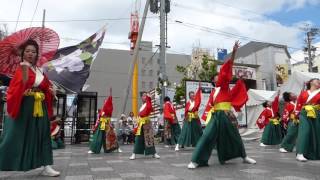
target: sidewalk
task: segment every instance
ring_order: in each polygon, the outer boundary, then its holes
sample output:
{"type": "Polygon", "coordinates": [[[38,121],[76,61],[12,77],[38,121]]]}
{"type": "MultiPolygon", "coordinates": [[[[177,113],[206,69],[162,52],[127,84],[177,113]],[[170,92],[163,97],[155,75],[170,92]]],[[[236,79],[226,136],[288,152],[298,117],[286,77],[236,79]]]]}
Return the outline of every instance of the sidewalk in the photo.
{"type": "Polygon", "coordinates": [[[245,143],[247,154],[257,160],[257,164],[253,165],[243,164],[241,159],[236,159],[228,162],[224,165],[219,164],[214,150],[212,157],[209,162],[210,166],[192,170],[186,169],[191,157],[192,149],[183,150],[179,152],[166,148],[162,145],[157,145],[156,149],[161,157],[161,159],[154,159],[150,157],[137,156],[137,160],[129,160],[133,147],[132,145],[126,145],[120,146],[124,153],[97,154],[87,154],[88,148],[86,145],[68,145],[65,150],[54,150],[54,168],[61,171],[61,176],[57,178],[52,178],[40,176],[41,169],[30,171],[25,173],[21,172],[0,172],[0,179],[17,180],[15,179],[26,180],[53,180],[57,179],[68,180],[131,180],[135,179],[168,180],[176,180],[180,179],[193,180],[248,180],[297,180],[320,179],[320,161],[310,161],[306,163],[300,163],[295,160],[295,153],[280,154],[276,147],[259,148],[257,142],[253,143],[245,143]]]}

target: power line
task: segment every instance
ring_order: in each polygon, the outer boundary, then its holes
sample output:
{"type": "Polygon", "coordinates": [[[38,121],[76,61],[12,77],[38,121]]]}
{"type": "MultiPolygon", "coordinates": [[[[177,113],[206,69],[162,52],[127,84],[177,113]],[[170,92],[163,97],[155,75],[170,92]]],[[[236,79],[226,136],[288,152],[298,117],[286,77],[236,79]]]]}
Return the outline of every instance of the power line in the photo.
{"type": "Polygon", "coordinates": [[[15,27],[15,31],[16,31],[18,24],[21,12],[23,3],[24,0],[21,0],[21,2],[18,14],[17,20],[15,21],[16,23],[15,27]]]}
{"type": "MultiPolygon", "coordinates": [[[[176,20],[172,22],[174,22],[183,26],[190,28],[195,29],[212,33],[224,36],[231,39],[237,38],[239,39],[255,41],[269,43],[270,43],[272,42],[268,42],[257,39],[250,37],[242,35],[240,35],[233,33],[228,32],[219,30],[211,27],[204,26],[191,23],[190,23],[176,20]]],[[[302,49],[300,48],[289,46],[286,47],[293,49],[300,49],[298,50],[302,49]]],[[[272,43],[273,44],[278,44],[276,43],[272,43]]]]}
{"type": "Polygon", "coordinates": [[[35,14],[36,14],[39,3],[40,0],[37,0],[37,1],[34,12],[32,16],[32,18],[30,24],[30,28],[32,25],[32,23],[34,19],[35,14]]]}
{"type": "Polygon", "coordinates": [[[145,69],[147,65],[151,62],[153,58],[156,54],[160,48],[158,47],[151,57],[149,59],[142,68],[143,69],[145,69]]]}
{"type": "MultiPolygon", "coordinates": [[[[126,20],[130,20],[130,18],[100,18],[98,19],[73,19],[57,20],[46,20],[46,22],[56,23],[71,22],[90,22],[107,21],[117,21],[126,20]]],[[[1,20],[0,23],[4,23],[21,22],[26,23],[31,22],[31,21],[25,20],[20,20],[16,21],[10,20],[1,20]]],[[[150,17],[145,17],[149,19],[159,18],[156,16],[148,16],[150,17]]],[[[38,21],[33,21],[34,22],[42,22],[42,20],[36,20],[38,21]]]]}
{"type": "MultiPolygon", "coordinates": [[[[130,12],[131,7],[132,9],[132,4],[131,4],[125,9],[126,10],[122,12],[124,13],[120,13],[122,14],[117,18],[122,18],[120,17],[124,16],[125,13],[129,11],[130,12]]],[[[107,27],[110,29],[112,24],[107,27]]],[[[133,1],[132,2],[133,4],[133,1]]]]}
{"type": "MultiPolygon", "coordinates": [[[[229,15],[218,13],[217,13],[210,11],[210,12],[205,9],[201,9],[196,7],[191,6],[181,5],[176,3],[173,5],[179,8],[182,8],[186,10],[192,10],[203,14],[205,10],[206,11],[208,12],[206,13],[209,13],[215,16],[218,16],[226,18],[235,19],[242,21],[244,21],[248,23],[262,24],[270,26],[274,25],[273,24],[269,24],[263,21],[264,22],[260,21],[262,22],[255,21],[252,19],[248,18],[244,19],[246,18],[242,18],[239,16],[233,15],[229,15]]],[[[258,14],[261,16],[264,16],[260,14],[258,14]]],[[[267,18],[269,17],[264,17],[267,18]]]]}

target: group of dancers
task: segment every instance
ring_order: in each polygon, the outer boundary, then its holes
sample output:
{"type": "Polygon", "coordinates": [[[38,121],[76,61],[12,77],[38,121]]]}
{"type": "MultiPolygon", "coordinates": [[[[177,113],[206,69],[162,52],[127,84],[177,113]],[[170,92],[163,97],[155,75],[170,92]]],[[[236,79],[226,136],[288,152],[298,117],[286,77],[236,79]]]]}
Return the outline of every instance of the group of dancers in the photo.
{"type": "Polygon", "coordinates": [[[264,147],[268,145],[280,145],[279,151],[282,153],[292,152],[296,145],[296,158],[298,161],[305,162],[308,160],[320,160],[320,123],[319,119],[320,101],[320,80],[315,78],[310,80],[306,84],[306,90],[302,90],[298,98],[293,92],[284,92],[282,96],[285,102],[284,109],[281,118],[279,112],[279,99],[280,91],[272,102],[266,101],[263,105],[264,109],[257,120],[257,124],[260,129],[264,129],[261,140],[260,146],[264,147]],[[287,132],[282,139],[281,124],[287,131],[287,132]]]}
{"type": "MultiPolygon", "coordinates": [[[[175,151],[179,151],[181,147],[187,147],[191,146],[195,147],[190,164],[187,167],[191,169],[201,166],[207,166],[213,148],[217,148],[219,162],[222,164],[231,159],[239,157],[243,158],[244,163],[255,164],[255,160],[247,156],[245,150],[241,137],[238,131],[236,118],[231,109],[240,110],[247,100],[247,95],[245,85],[240,79],[232,89],[229,88],[230,81],[232,80],[232,68],[235,54],[239,46],[237,41],[233,48],[233,52],[231,58],[221,67],[220,72],[214,79],[215,87],[211,93],[206,109],[205,115],[206,123],[206,128],[202,131],[201,123],[199,118],[198,111],[201,101],[201,88],[200,85],[196,93],[192,91],[188,94],[189,98],[185,108],[185,119],[182,130],[181,129],[176,115],[176,111],[169,97],[164,97],[163,115],[165,122],[164,133],[166,146],[175,146],[175,151]]],[[[155,158],[161,158],[156,152],[154,144],[154,138],[152,124],[149,117],[153,109],[150,96],[144,92],[142,98],[143,103],[140,109],[137,121],[137,128],[135,136],[135,142],[133,152],[129,159],[134,160],[137,154],[150,155],[155,158]]],[[[98,146],[103,141],[108,142],[109,138],[95,138],[91,143],[89,153],[95,152],[100,153],[101,145],[99,146],[98,151],[94,151],[94,147],[98,146]]],[[[107,102],[102,109],[102,113],[107,114],[106,108],[107,102]]],[[[111,121],[101,120],[99,125],[111,121]]],[[[99,132],[95,131],[94,137],[97,137],[99,132]]],[[[112,109],[111,105],[109,104],[109,109],[112,109]]],[[[106,126],[111,126],[109,122],[106,126]]],[[[99,131],[106,132],[105,129],[99,131]]],[[[111,117],[110,113],[107,117],[111,117]]]]}
{"type": "MultiPolygon", "coordinates": [[[[21,62],[14,75],[7,90],[7,110],[9,117],[3,121],[3,131],[0,140],[0,171],[26,171],[37,168],[43,167],[42,176],[57,176],[61,174],[50,166],[53,164],[52,146],[55,142],[57,147],[62,146],[60,137],[55,135],[56,128],[59,124],[59,120],[52,121],[50,130],[50,119],[56,119],[53,115],[53,100],[55,96],[54,88],[46,76],[36,64],[39,58],[39,46],[35,40],[27,40],[21,47],[21,62]]],[[[195,146],[188,168],[192,169],[202,166],[208,166],[208,161],[214,148],[217,150],[218,161],[222,164],[231,159],[242,158],[244,163],[255,164],[255,160],[247,156],[244,145],[238,130],[236,117],[232,111],[239,111],[248,98],[245,86],[241,79],[237,81],[235,86],[231,89],[229,85],[232,79],[232,68],[239,43],[235,42],[231,57],[222,66],[218,75],[213,80],[215,87],[212,91],[202,119],[206,119],[206,128],[202,131],[198,110],[201,100],[200,86],[197,91],[188,93],[189,98],[185,108],[185,119],[181,130],[177,120],[175,109],[169,97],[164,98],[165,139],[167,145],[175,145],[175,151],[179,151],[181,147],[195,146]]],[[[309,159],[320,159],[320,79],[311,79],[307,84],[307,90],[301,92],[298,98],[292,93],[286,92],[282,94],[286,104],[282,119],[288,127],[288,132],[282,141],[280,152],[291,152],[296,143],[297,155],[297,160],[302,161],[309,159]]],[[[133,152],[129,159],[134,160],[138,154],[150,155],[154,158],[160,158],[156,151],[152,123],[149,116],[153,110],[150,94],[143,92],[142,97],[142,104],[138,115],[133,152]]],[[[100,153],[102,146],[105,153],[116,151],[121,152],[114,128],[111,124],[111,118],[113,109],[111,89],[110,95],[99,112],[99,117],[94,127],[94,132],[90,142],[90,153],[100,153]]],[[[264,103],[265,108],[257,122],[259,128],[265,128],[261,141],[261,146],[277,144],[281,143],[281,133],[279,129],[279,93],[274,101],[264,103]]]]}

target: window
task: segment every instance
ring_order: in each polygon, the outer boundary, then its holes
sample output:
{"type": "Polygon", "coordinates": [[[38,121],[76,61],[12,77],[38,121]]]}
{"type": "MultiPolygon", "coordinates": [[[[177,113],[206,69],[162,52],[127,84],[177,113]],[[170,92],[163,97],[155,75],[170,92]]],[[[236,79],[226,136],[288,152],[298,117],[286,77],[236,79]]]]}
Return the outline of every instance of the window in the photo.
{"type": "Polygon", "coordinates": [[[147,70],[143,69],[141,71],[141,76],[145,76],[146,71],[147,70]]]}
{"type": "Polygon", "coordinates": [[[143,64],[147,63],[146,62],[145,63],[146,59],[145,57],[141,57],[142,64],[143,64]]]}
{"type": "Polygon", "coordinates": [[[149,70],[149,76],[153,76],[153,70],[149,70]]]}
{"type": "Polygon", "coordinates": [[[318,73],[318,66],[314,66],[316,67],[312,67],[312,72],[317,73],[318,73]]]}
{"type": "Polygon", "coordinates": [[[153,82],[149,82],[149,89],[153,89],[153,82]]]}
{"type": "Polygon", "coordinates": [[[142,82],[141,86],[142,84],[142,89],[145,89],[146,87],[145,88],[146,84],[143,80],[142,82]]]}

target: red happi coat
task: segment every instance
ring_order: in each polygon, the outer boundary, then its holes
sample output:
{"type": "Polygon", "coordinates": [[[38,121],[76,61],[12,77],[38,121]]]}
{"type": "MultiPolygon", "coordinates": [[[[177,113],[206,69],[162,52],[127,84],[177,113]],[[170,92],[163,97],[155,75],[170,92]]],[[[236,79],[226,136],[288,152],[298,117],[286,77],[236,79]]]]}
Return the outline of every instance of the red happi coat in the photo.
{"type": "Polygon", "coordinates": [[[146,117],[150,115],[153,110],[151,99],[151,97],[147,96],[146,98],[146,102],[142,105],[139,111],[139,117],[146,117]]]}
{"type": "Polygon", "coordinates": [[[296,105],[295,102],[291,101],[290,102],[286,102],[285,105],[282,115],[281,121],[282,119],[283,124],[288,125],[291,115],[294,114],[296,105]]]}
{"type": "Polygon", "coordinates": [[[52,122],[50,125],[50,131],[51,135],[52,133],[56,128],[58,125],[58,123],[56,122],[52,122]]]}
{"type": "Polygon", "coordinates": [[[170,124],[174,124],[175,123],[176,115],[176,111],[173,105],[170,101],[167,101],[163,106],[163,115],[164,119],[168,121],[170,124]]]}
{"type": "Polygon", "coordinates": [[[201,118],[205,121],[207,119],[207,115],[210,110],[214,105],[215,104],[223,102],[230,102],[236,111],[240,111],[241,107],[245,104],[248,99],[248,97],[245,85],[243,81],[244,80],[238,80],[235,86],[230,90],[229,86],[230,82],[232,79],[232,71],[233,61],[229,60],[223,64],[220,70],[216,84],[216,88],[213,89],[211,93],[204,112],[201,118]],[[215,91],[219,91],[216,96],[217,97],[214,97],[215,91]]]}
{"type": "Polygon", "coordinates": [[[278,113],[279,105],[279,95],[277,95],[272,103],[271,109],[270,107],[265,108],[260,115],[256,122],[256,123],[260,129],[264,128],[269,122],[271,118],[276,118],[278,113]]]}
{"type": "MultiPolygon", "coordinates": [[[[22,72],[22,68],[23,67],[19,66],[10,82],[10,84],[7,91],[7,111],[10,117],[14,119],[18,117],[21,107],[22,100],[24,96],[24,92],[29,89],[33,88],[33,86],[35,82],[36,77],[36,73],[31,69],[31,67],[28,68],[28,79],[26,83],[23,83],[22,72]]],[[[53,96],[50,89],[52,86],[51,82],[50,82],[45,74],[43,74],[44,77],[42,81],[38,86],[37,88],[39,88],[45,95],[45,104],[47,108],[49,119],[52,117],[53,113],[53,96]]]]}
{"type": "Polygon", "coordinates": [[[187,117],[188,113],[189,112],[193,112],[193,113],[198,111],[201,103],[201,88],[199,87],[195,94],[194,102],[192,103],[190,99],[186,104],[185,109],[185,117],[187,117]],[[189,107],[191,106],[193,105],[193,107],[189,107]]]}
{"type": "Polygon", "coordinates": [[[314,93],[310,92],[310,90],[306,90],[301,92],[297,100],[297,104],[295,113],[297,117],[302,109],[303,106],[307,104],[316,105],[320,104],[320,93],[316,90],[317,92],[314,91],[314,93]],[[310,96],[312,97],[309,97],[310,96]]]}
{"type": "Polygon", "coordinates": [[[104,104],[102,108],[99,112],[98,114],[98,118],[95,125],[94,129],[97,129],[99,125],[101,116],[111,117],[112,116],[113,108],[112,96],[109,96],[108,99],[107,98],[104,102],[104,104]]]}

